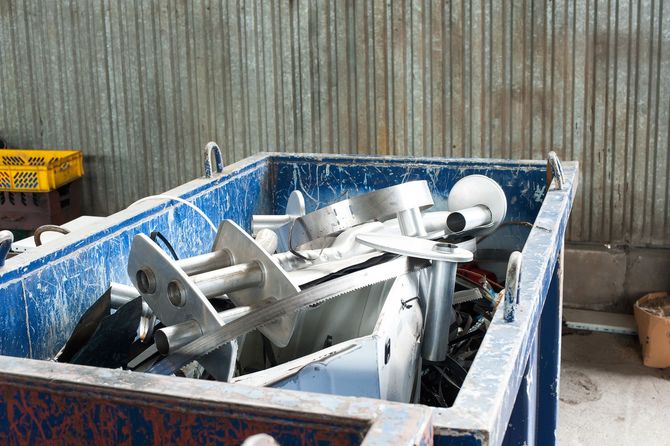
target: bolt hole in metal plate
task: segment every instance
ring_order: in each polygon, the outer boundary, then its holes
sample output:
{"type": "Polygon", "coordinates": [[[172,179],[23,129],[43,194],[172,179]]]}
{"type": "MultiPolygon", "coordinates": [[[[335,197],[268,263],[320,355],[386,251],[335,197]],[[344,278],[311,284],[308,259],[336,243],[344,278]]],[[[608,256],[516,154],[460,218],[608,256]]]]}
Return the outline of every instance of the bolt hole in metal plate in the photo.
{"type": "Polygon", "coordinates": [[[150,268],[143,268],[138,270],[136,274],[136,279],[137,287],[140,292],[144,294],[151,294],[155,293],[156,289],[156,283],[155,276],[153,272],[150,268]]]}
{"type": "Polygon", "coordinates": [[[186,298],[184,288],[179,281],[172,281],[168,284],[167,291],[167,295],[170,302],[176,307],[183,307],[186,301],[186,298]]]}
{"type": "MultiPolygon", "coordinates": [[[[133,239],[128,262],[128,274],[133,284],[142,294],[143,298],[166,327],[189,321],[197,321],[205,332],[219,328],[223,324],[217,312],[205,296],[167,254],[146,235],[140,234],[133,239]]],[[[232,378],[237,350],[237,342],[230,342],[198,360],[217,380],[227,381],[232,378]]]]}

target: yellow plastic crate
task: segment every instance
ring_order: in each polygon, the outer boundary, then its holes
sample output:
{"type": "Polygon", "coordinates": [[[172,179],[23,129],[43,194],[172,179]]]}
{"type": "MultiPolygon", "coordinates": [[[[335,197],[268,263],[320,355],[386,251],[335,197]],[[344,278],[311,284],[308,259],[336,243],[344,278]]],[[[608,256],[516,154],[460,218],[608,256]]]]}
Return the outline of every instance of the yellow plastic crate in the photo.
{"type": "Polygon", "coordinates": [[[2,149],[0,149],[0,191],[23,192],[48,192],[83,176],[83,157],[81,151],[64,150],[2,149]]]}

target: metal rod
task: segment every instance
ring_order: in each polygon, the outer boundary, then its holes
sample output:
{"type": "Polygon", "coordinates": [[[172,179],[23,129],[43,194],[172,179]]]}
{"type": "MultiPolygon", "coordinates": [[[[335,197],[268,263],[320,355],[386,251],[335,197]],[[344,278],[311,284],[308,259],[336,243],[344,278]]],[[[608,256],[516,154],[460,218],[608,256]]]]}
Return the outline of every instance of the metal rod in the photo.
{"type": "Polygon", "coordinates": [[[203,273],[191,277],[191,279],[207,298],[211,298],[220,296],[229,292],[260,285],[264,279],[264,273],[259,263],[255,262],[249,262],[203,273]]]}
{"type": "MultiPolygon", "coordinates": [[[[162,328],[156,331],[155,336],[155,344],[157,349],[161,354],[166,355],[175,350],[191,342],[201,336],[203,332],[197,321],[190,320],[185,322],[162,328]]],[[[251,307],[246,306],[238,307],[218,313],[218,315],[224,324],[229,322],[242,316],[250,311],[251,307]]]]}
{"type": "MultiPolygon", "coordinates": [[[[432,273],[426,303],[426,312],[422,352],[423,359],[435,362],[443,361],[447,357],[453,302],[453,297],[457,268],[457,263],[453,262],[433,260],[432,265],[432,273]]],[[[453,252],[455,245],[445,243],[436,245],[436,251],[447,253],[453,252]]]]}
{"type": "Polygon", "coordinates": [[[295,220],[296,216],[288,215],[252,215],[252,227],[254,234],[262,229],[268,229],[273,230],[278,228],[295,220]]]}
{"type": "Polygon", "coordinates": [[[203,332],[198,322],[194,320],[190,320],[181,323],[161,328],[155,332],[154,336],[156,348],[161,354],[166,355],[175,350],[191,342],[201,336],[203,332]]]}
{"type": "Polygon", "coordinates": [[[447,218],[446,223],[447,228],[450,233],[457,233],[466,231],[491,224],[492,220],[492,214],[488,207],[482,205],[478,205],[455,212],[451,212],[447,218]]]}
{"type": "Polygon", "coordinates": [[[278,244],[278,235],[273,231],[269,229],[262,229],[257,231],[255,239],[256,243],[260,246],[266,251],[270,254],[272,254],[276,252],[278,244]]]}
{"type": "Polygon", "coordinates": [[[189,276],[204,273],[208,271],[224,268],[232,264],[232,258],[230,254],[227,250],[220,250],[192,257],[179,260],[175,263],[189,276]]]}
{"type": "MultiPolygon", "coordinates": [[[[120,283],[112,282],[110,285],[111,290],[110,305],[112,309],[119,309],[120,307],[141,295],[141,293],[132,286],[125,285],[120,283]]],[[[153,312],[147,303],[143,299],[142,304],[142,316],[149,318],[153,317],[153,312]]]]}
{"type": "Polygon", "coordinates": [[[404,210],[397,213],[398,221],[401,233],[406,236],[422,237],[427,235],[422,215],[419,208],[411,208],[413,209],[404,210]]]}

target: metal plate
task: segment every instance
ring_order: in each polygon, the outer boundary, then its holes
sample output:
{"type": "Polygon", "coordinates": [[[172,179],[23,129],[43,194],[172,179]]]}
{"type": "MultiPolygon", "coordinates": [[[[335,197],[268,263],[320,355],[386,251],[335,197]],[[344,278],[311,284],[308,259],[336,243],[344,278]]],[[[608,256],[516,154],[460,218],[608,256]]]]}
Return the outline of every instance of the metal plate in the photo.
{"type": "MultiPolygon", "coordinates": [[[[234,264],[253,262],[259,262],[264,272],[264,281],[257,287],[247,288],[228,293],[229,298],[238,306],[256,306],[267,300],[279,300],[292,295],[300,291],[299,286],[293,282],[276,260],[266,251],[262,248],[241,228],[231,220],[224,220],[221,224],[214,243],[213,251],[225,249],[231,254],[234,264]]],[[[261,332],[276,345],[282,347],[288,344],[294,330],[297,314],[290,314],[282,317],[260,328],[261,332]]]]}
{"type": "MultiPolygon", "coordinates": [[[[296,218],[304,216],[306,212],[305,207],[304,195],[299,190],[293,190],[289,196],[285,214],[296,218]]],[[[282,226],[276,230],[278,237],[278,252],[284,252],[290,250],[289,241],[289,236],[291,228],[294,224],[294,220],[289,223],[282,226]]]]}
{"type": "Polygon", "coordinates": [[[454,262],[468,262],[473,260],[473,253],[465,249],[457,247],[452,248],[450,252],[440,252],[435,249],[445,245],[454,246],[456,245],[446,244],[425,239],[403,236],[368,234],[357,235],[357,240],[361,243],[365,245],[381,251],[417,258],[432,260],[454,262]]]}
{"type": "MultiPolygon", "coordinates": [[[[199,323],[204,333],[223,326],[223,324],[213,306],[188,277],[162,249],[144,234],[139,234],[133,239],[128,262],[128,274],[133,284],[142,294],[143,299],[147,302],[158,318],[166,325],[173,325],[183,322],[194,320],[199,323]],[[148,287],[139,285],[140,271],[152,276],[150,288],[156,290],[152,292],[143,291],[148,287]],[[178,286],[181,293],[179,305],[173,304],[168,294],[169,285],[174,290],[178,286]]],[[[231,342],[220,349],[200,358],[199,362],[214,376],[220,380],[227,381],[232,378],[237,352],[237,342],[231,342]]]]}
{"type": "Polygon", "coordinates": [[[426,181],[421,180],[404,183],[371,192],[326,206],[297,219],[294,224],[291,236],[291,246],[299,246],[311,240],[336,234],[348,228],[367,222],[375,220],[383,222],[396,216],[398,212],[416,208],[423,210],[430,208],[434,204],[431,192],[426,181]]]}

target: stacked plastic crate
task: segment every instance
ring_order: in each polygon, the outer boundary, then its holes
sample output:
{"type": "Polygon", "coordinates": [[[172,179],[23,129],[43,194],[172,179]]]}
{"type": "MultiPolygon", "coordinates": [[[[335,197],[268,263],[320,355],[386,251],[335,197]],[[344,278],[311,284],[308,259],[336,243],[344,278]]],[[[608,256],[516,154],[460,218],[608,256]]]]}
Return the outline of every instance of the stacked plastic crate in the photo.
{"type": "Polygon", "coordinates": [[[81,178],[83,174],[83,157],[81,151],[65,150],[34,150],[0,149],[0,229],[31,230],[45,224],[61,224],[80,216],[81,178]]]}

